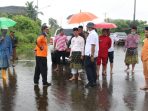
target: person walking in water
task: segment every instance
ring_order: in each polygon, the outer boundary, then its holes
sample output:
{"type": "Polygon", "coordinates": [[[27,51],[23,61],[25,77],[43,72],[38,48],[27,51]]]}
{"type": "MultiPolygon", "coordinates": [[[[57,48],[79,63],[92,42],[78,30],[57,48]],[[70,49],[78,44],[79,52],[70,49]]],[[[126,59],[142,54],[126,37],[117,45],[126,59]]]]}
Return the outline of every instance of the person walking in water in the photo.
{"type": "Polygon", "coordinates": [[[67,46],[67,41],[68,43],[67,37],[64,33],[64,29],[62,28],[61,27],[60,32],[55,38],[54,43],[54,49],[56,53],[57,61],[56,59],[57,66],[55,70],[53,71],[59,71],[60,67],[60,59],[62,56],[63,64],[63,69],[65,72],[65,67],[66,63],[65,59],[67,46]]]}
{"type": "Polygon", "coordinates": [[[95,30],[94,27],[94,23],[90,22],[86,25],[88,32],[89,30],[89,34],[86,40],[85,49],[85,57],[84,64],[87,76],[88,82],[85,86],[86,88],[91,87],[93,87],[97,85],[96,82],[97,77],[96,68],[96,60],[98,56],[99,44],[98,39],[98,35],[95,30]]]}
{"type": "Polygon", "coordinates": [[[109,36],[109,32],[110,34],[109,29],[102,29],[102,34],[103,35],[99,36],[99,49],[97,61],[98,71],[98,77],[99,75],[100,68],[101,62],[103,67],[102,75],[105,76],[106,76],[106,70],[108,58],[108,50],[111,46],[111,40],[109,36]]]}
{"type": "Polygon", "coordinates": [[[48,49],[47,40],[47,35],[49,31],[49,28],[45,25],[44,24],[41,28],[42,33],[41,34],[38,38],[37,37],[35,52],[36,50],[36,64],[34,78],[34,85],[38,85],[39,83],[40,73],[42,77],[43,86],[50,86],[51,84],[52,83],[48,83],[47,80],[47,53],[48,49]]]}
{"type": "Polygon", "coordinates": [[[11,30],[10,33],[10,35],[9,35],[11,39],[12,44],[13,54],[12,62],[13,62],[12,66],[14,67],[15,66],[14,63],[17,58],[16,54],[17,40],[14,34],[15,32],[11,30]]]}
{"type": "Polygon", "coordinates": [[[3,28],[1,29],[1,33],[2,35],[0,37],[0,69],[2,72],[2,77],[5,81],[7,77],[6,74],[7,67],[8,69],[10,65],[10,60],[12,56],[12,52],[13,54],[12,49],[12,45],[10,37],[6,35],[7,33],[8,28],[3,28]]]}
{"type": "Polygon", "coordinates": [[[81,80],[80,73],[82,73],[82,65],[81,61],[83,60],[84,56],[84,38],[80,36],[79,35],[78,28],[73,28],[74,37],[72,38],[71,43],[71,50],[70,55],[71,61],[70,65],[71,69],[71,73],[74,75],[68,80],[72,80],[76,79],[76,75],[78,72],[78,80],[81,80]]]}
{"type": "Polygon", "coordinates": [[[137,27],[135,26],[134,25],[131,29],[131,34],[128,35],[125,42],[125,49],[128,49],[126,51],[125,60],[126,61],[124,61],[127,67],[127,68],[124,70],[128,72],[130,68],[129,65],[132,64],[132,70],[131,71],[133,75],[134,73],[135,64],[138,63],[138,51],[137,47],[138,49],[138,44],[140,39],[139,35],[137,33],[137,27]]]}
{"type": "Polygon", "coordinates": [[[113,70],[114,56],[114,43],[118,41],[119,39],[118,40],[117,36],[108,34],[111,35],[108,37],[110,37],[112,42],[111,45],[111,46],[108,50],[108,57],[110,64],[110,74],[112,75],[113,74],[113,70]]]}

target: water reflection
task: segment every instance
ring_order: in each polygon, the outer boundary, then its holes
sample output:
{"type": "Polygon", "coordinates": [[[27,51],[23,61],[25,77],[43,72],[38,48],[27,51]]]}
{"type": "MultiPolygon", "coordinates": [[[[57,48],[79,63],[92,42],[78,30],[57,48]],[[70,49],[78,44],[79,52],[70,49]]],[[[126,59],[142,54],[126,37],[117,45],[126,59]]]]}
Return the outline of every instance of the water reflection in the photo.
{"type": "Polygon", "coordinates": [[[43,91],[42,94],[38,85],[36,86],[34,86],[35,98],[36,103],[36,107],[38,111],[48,111],[48,107],[47,109],[48,105],[48,97],[47,88],[49,87],[43,87],[43,91]]]}
{"type": "Polygon", "coordinates": [[[112,78],[110,78],[110,81],[108,86],[107,79],[105,78],[103,78],[102,83],[102,87],[101,84],[99,85],[98,92],[98,100],[99,110],[101,110],[108,111],[111,107],[112,93],[113,91],[112,78]]]}
{"type": "Polygon", "coordinates": [[[92,89],[86,89],[86,93],[87,92],[85,96],[84,106],[85,110],[83,111],[96,111],[98,109],[97,98],[97,90],[94,88],[90,88],[92,89]]]}
{"type": "Polygon", "coordinates": [[[83,111],[84,108],[82,108],[87,106],[83,105],[85,100],[86,101],[85,99],[84,90],[82,87],[79,87],[75,85],[74,84],[71,90],[71,98],[72,104],[71,105],[71,109],[74,109],[76,111],[83,111]]]}
{"type": "Polygon", "coordinates": [[[134,78],[134,75],[129,75],[129,73],[127,73],[126,80],[125,82],[127,83],[124,83],[128,85],[126,85],[124,90],[125,90],[124,94],[124,98],[123,99],[126,105],[131,111],[136,110],[136,108],[135,108],[137,104],[136,102],[137,100],[137,84],[134,78]]]}
{"type": "Polygon", "coordinates": [[[147,111],[148,109],[148,91],[147,93],[146,91],[144,100],[143,105],[143,110],[141,111],[147,111]]]}
{"type": "Polygon", "coordinates": [[[3,89],[1,86],[1,90],[2,92],[0,96],[1,100],[1,107],[2,111],[13,111],[15,106],[15,99],[17,91],[17,76],[14,68],[13,67],[13,71],[12,74],[9,70],[8,73],[8,81],[3,79],[3,89]]]}
{"type": "Polygon", "coordinates": [[[102,82],[98,83],[98,87],[94,88],[91,88],[87,89],[83,87],[80,85],[73,84],[71,87],[71,101],[72,101],[71,105],[71,109],[73,109],[73,111],[109,111],[111,107],[112,103],[113,84],[113,80],[114,79],[110,78],[109,85],[106,78],[103,78],[102,82]]]}

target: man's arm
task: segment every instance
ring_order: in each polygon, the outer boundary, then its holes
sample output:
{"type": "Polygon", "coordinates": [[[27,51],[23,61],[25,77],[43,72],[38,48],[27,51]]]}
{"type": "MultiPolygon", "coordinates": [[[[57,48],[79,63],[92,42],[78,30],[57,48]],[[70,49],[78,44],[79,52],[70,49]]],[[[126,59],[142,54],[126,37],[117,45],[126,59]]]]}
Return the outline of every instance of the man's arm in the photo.
{"type": "Polygon", "coordinates": [[[94,58],[95,48],[95,44],[91,44],[91,62],[94,62],[94,58]]]}
{"type": "Polygon", "coordinates": [[[41,49],[39,50],[43,50],[44,47],[42,45],[42,38],[44,37],[41,36],[37,38],[37,46],[41,49]]]}

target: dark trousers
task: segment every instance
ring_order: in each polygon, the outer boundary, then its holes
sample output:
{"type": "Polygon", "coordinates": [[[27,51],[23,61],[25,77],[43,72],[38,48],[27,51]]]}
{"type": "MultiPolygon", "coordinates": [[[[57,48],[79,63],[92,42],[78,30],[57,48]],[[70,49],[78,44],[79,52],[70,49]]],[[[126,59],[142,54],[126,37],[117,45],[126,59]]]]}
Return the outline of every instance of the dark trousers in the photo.
{"type": "Polygon", "coordinates": [[[56,51],[57,60],[57,64],[60,64],[61,63],[60,60],[61,56],[62,57],[62,64],[65,65],[66,63],[65,59],[66,53],[66,51],[56,51]]]}
{"type": "Polygon", "coordinates": [[[37,57],[36,55],[36,64],[34,78],[34,83],[37,83],[37,85],[40,77],[40,75],[41,73],[43,84],[45,84],[47,83],[47,58],[45,57],[37,57]]]}
{"type": "Polygon", "coordinates": [[[87,76],[87,78],[89,82],[89,84],[96,84],[97,75],[96,70],[96,59],[95,57],[94,62],[91,62],[91,60],[89,56],[85,56],[85,60],[84,63],[87,76]]]}

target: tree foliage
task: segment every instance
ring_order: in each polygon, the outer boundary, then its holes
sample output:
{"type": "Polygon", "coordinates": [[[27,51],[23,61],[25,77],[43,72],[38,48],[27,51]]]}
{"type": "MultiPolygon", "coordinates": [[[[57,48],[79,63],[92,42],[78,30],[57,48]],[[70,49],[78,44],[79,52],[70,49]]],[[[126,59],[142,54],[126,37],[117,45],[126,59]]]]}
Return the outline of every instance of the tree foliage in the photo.
{"type": "Polygon", "coordinates": [[[35,6],[34,7],[33,2],[34,1],[30,2],[27,1],[25,5],[26,5],[27,12],[27,16],[34,20],[38,19],[37,18],[37,14],[38,14],[37,10],[37,6],[35,6]]]}
{"type": "Polygon", "coordinates": [[[57,23],[57,20],[53,19],[54,18],[49,18],[49,24],[51,28],[58,28],[59,27],[57,23]]]}
{"type": "Polygon", "coordinates": [[[134,24],[132,20],[117,19],[107,19],[106,21],[113,23],[115,23],[118,27],[117,28],[112,30],[112,31],[116,32],[120,32],[125,31],[123,32],[129,33],[130,30],[128,29],[132,28],[130,27],[134,25],[137,26],[139,32],[142,32],[147,22],[145,21],[140,20],[136,20],[134,24]]]}
{"type": "Polygon", "coordinates": [[[41,21],[35,21],[27,17],[20,15],[16,15],[18,16],[14,16],[13,19],[13,20],[17,22],[17,25],[15,27],[16,30],[21,32],[28,33],[33,33],[38,34],[40,30],[40,24],[39,26],[40,22],[41,21]]]}
{"type": "Polygon", "coordinates": [[[59,26],[57,22],[58,21],[53,18],[49,18],[49,22],[48,22],[50,26],[50,36],[52,36],[57,28],[59,28],[59,26]]]}

